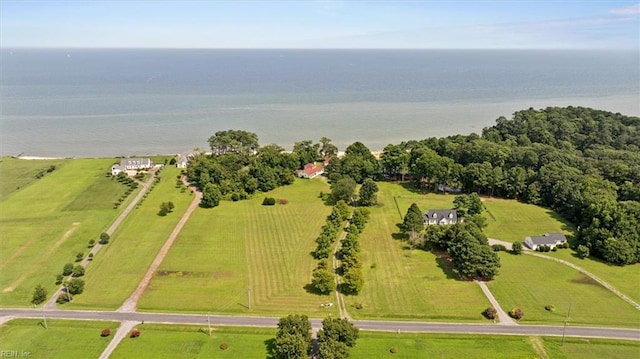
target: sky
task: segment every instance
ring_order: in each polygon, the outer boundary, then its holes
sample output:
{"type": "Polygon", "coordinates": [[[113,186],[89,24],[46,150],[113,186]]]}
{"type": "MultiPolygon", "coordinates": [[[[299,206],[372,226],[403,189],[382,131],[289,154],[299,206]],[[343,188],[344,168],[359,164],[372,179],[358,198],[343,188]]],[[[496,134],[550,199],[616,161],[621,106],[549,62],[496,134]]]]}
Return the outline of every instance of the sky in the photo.
{"type": "Polygon", "coordinates": [[[640,1],[547,1],[402,1],[325,1],[321,0],[295,1],[110,1],[0,0],[0,48],[25,47],[190,48],[294,48],[487,49],[640,49],[640,1]]]}

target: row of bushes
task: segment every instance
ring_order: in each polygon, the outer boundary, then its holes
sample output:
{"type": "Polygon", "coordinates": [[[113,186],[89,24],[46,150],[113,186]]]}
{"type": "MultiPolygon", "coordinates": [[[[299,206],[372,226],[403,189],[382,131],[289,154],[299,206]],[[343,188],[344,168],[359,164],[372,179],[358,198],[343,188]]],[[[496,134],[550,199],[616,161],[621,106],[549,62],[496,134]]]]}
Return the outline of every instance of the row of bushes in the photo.
{"type": "Polygon", "coordinates": [[[361,250],[358,240],[360,234],[367,222],[369,217],[369,210],[363,207],[354,209],[353,214],[349,220],[349,225],[346,236],[341,242],[341,246],[339,254],[342,264],[340,272],[343,280],[341,284],[340,291],[344,294],[357,295],[362,288],[364,283],[362,268],[359,255],[361,250]]]}
{"type": "MultiPolygon", "coordinates": [[[[277,200],[275,198],[271,197],[265,197],[262,203],[262,205],[271,206],[275,205],[277,203],[283,205],[288,204],[289,202],[287,199],[283,198],[281,198],[277,200]]],[[[234,200],[232,194],[232,200],[235,201],[239,200],[241,199],[234,200]]]]}
{"type": "MultiPolygon", "coordinates": [[[[125,172],[120,172],[117,176],[113,177],[120,183],[128,187],[124,194],[115,202],[113,208],[116,209],[121,205],[136,188],[138,188],[138,183],[133,179],[128,177],[125,172]]],[[[136,177],[141,174],[142,173],[137,173],[136,177]]]]}
{"type": "Polygon", "coordinates": [[[34,176],[37,179],[39,179],[43,177],[48,173],[49,173],[53,172],[56,168],[56,165],[50,165],[48,168],[42,169],[37,172],[34,176]]]}
{"type": "MultiPolygon", "coordinates": [[[[521,320],[523,318],[524,314],[522,310],[522,309],[514,307],[509,311],[508,315],[512,318],[517,320],[521,320]]],[[[482,313],[487,319],[494,320],[498,317],[498,313],[496,309],[493,307],[489,307],[482,313]]]]}

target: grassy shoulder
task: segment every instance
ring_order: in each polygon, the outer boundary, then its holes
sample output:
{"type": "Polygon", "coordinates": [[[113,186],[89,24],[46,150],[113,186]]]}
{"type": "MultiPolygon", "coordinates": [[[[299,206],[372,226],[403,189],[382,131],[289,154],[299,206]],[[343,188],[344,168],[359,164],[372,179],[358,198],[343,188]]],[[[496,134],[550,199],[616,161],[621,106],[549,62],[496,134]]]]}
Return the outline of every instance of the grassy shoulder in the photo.
{"type": "Polygon", "coordinates": [[[559,263],[523,254],[518,256],[500,252],[502,267],[500,273],[494,280],[488,283],[489,288],[503,308],[507,311],[514,307],[519,307],[525,312],[521,323],[545,323],[561,325],[564,321],[571,303],[570,325],[591,325],[637,327],[640,323],[640,312],[588,277],[571,268],[559,263]],[[544,309],[548,305],[555,306],[555,312],[550,312],[544,309]]]}
{"type": "Polygon", "coordinates": [[[328,296],[319,296],[306,291],[305,286],[310,283],[312,270],[316,264],[310,253],[315,247],[315,239],[331,208],[323,203],[318,194],[329,189],[322,179],[298,180],[293,184],[247,200],[236,202],[222,201],[219,207],[209,209],[197,208],[152,280],[150,286],[139,303],[139,308],[146,310],[161,310],[279,315],[285,315],[295,308],[296,312],[319,316],[335,313],[335,309],[324,309],[319,305],[333,300],[328,296]],[[287,205],[265,206],[261,205],[264,196],[288,199],[287,205]]]}
{"type": "Polygon", "coordinates": [[[101,331],[106,328],[110,328],[114,334],[120,324],[116,322],[82,321],[47,319],[47,328],[44,327],[43,319],[14,319],[0,326],[0,338],[2,338],[0,350],[3,353],[18,352],[14,357],[33,358],[98,358],[113,337],[101,337],[101,331]]]}
{"type": "Polygon", "coordinates": [[[184,212],[195,196],[189,192],[181,192],[175,185],[176,177],[181,171],[173,166],[167,166],[161,173],[161,180],[143,201],[139,208],[135,208],[113,234],[108,245],[102,248],[100,252],[88,267],[84,279],[86,283],[84,293],[75,297],[72,303],[65,304],[62,308],[73,309],[92,307],[111,309],[118,308],[134,290],[164,243],[167,239],[184,212]],[[166,216],[158,216],[161,202],[173,201],[175,207],[174,211],[166,216]]]}
{"type": "Polygon", "coordinates": [[[416,202],[421,210],[444,208],[451,208],[454,196],[449,195],[415,192],[410,188],[390,183],[379,182],[378,205],[370,208],[371,214],[369,221],[360,237],[361,259],[363,265],[364,287],[359,295],[345,297],[349,313],[353,318],[373,318],[418,319],[434,321],[485,321],[480,313],[490,304],[477,284],[472,282],[459,280],[446,261],[431,253],[418,250],[411,252],[400,238],[398,226],[411,203],[416,202]]]}
{"type": "Polygon", "coordinates": [[[0,285],[0,303],[4,306],[29,306],[32,292],[36,285],[41,284],[51,293],[56,289],[55,280],[56,275],[61,273],[65,263],[73,262],[78,252],[88,253],[87,243],[92,239],[97,240],[100,233],[107,229],[123,209],[114,209],[113,204],[128,188],[104,176],[114,159],[76,159],[67,161],[54,171],[7,197],[0,204],[0,285]]]}
{"type": "Polygon", "coordinates": [[[261,358],[268,357],[269,348],[273,343],[276,332],[275,328],[216,327],[214,327],[209,337],[207,326],[167,325],[145,324],[137,327],[141,332],[140,336],[136,338],[125,338],[112,354],[110,358],[208,358],[212,357],[219,358],[261,358]],[[227,345],[226,350],[220,347],[223,342],[227,345]]]}

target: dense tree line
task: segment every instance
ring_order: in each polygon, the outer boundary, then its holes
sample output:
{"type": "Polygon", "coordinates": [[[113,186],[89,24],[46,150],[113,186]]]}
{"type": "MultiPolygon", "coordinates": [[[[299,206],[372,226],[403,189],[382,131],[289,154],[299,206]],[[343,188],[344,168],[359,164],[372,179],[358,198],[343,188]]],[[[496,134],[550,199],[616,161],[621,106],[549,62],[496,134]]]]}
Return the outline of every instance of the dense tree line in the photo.
{"type": "Polygon", "coordinates": [[[538,110],[530,109],[516,112],[511,120],[500,117],[494,126],[483,129],[482,136],[475,134],[411,141],[385,147],[380,162],[382,176],[402,179],[408,174],[414,186],[438,190],[459,190],[516,199],[529,203],[550,207],[578,227],[576,245],[582,245],[589,249],[591,254],[615,264],[628,264],[640,261],[640,118],[580,107],[553,108],[538,110]]]}
{"type": "Polygon", "coordinates": [[[369,218],[369,212],[367,208],[360,207],[355,209],[349,221],[349,225],[346,230],[345,238],[341,242],[341,247],[338,254],[342,264],[340,272],[342,276],[342,282],[339,290],[344,294],[356,295],[361,291],[364,284],[364,279],[362,271],[362,265],[360,261],[360,255],[361,249],[359,243],[359,236],[367,222],[369,218]]]}

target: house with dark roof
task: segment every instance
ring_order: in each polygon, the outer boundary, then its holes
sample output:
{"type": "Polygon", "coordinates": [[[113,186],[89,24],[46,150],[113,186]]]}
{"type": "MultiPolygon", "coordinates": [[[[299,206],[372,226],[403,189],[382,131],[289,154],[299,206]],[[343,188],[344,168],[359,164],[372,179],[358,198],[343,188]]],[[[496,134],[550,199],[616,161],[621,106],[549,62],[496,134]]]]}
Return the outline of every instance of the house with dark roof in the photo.
{"type": "Polygon", "coordinates": [[[297,170],[298,177],[302,178],[306,178],[310,179],[318,176],[324,173],[324,165],[322,166],[318,166],[314,163],[307,163],[302,170],[297,170]]]}
{"type": "Polygon", "coordinates": [[[150,158],[123,158],[119,164],[114,164],[111,168],[111,174],[115,176],[124,171],[131,170],[136,170],[149,169],[153,166],[150,158]]]}
{"type": "Polygon", "coordinates": [[[424,225],[446,225],[458,223],[463,221],[462,217],[458,218],[457,210],[453,209],[438,209],[434,210],[429,210],[423,214],[424,225]]]}
{"type": "Polygon", "coordinates": [[[540,236],[530,236],[525,238],[524,244],[529,248],[533,250],[541,246],[547,245],[551,248],[555,248],[558,244],[566,244],[567,240],[564,234],[560,233],[547,233],[540,236]]]}

